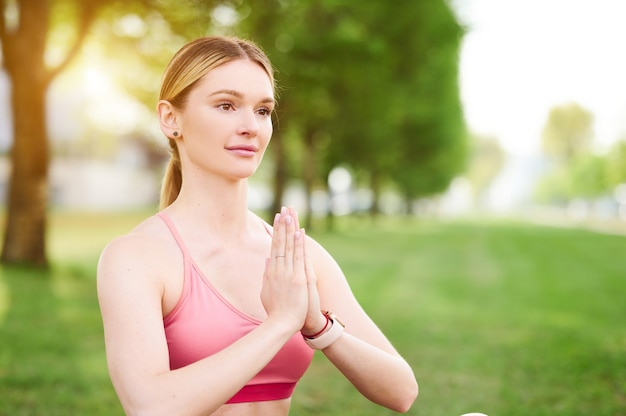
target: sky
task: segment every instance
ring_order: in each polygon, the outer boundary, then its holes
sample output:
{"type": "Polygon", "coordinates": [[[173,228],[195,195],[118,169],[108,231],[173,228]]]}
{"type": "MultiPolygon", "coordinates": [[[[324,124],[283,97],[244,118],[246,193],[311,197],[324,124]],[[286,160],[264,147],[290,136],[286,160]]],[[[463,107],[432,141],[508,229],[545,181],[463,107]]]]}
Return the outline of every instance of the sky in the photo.
{"type": "Polygon", "coordinates": [[[497,137],[508,154],[520,157],[531,157],[540,154],[541,132],[551,108],[574,101],[594,114],[595,141],[599,151],[605,150],[619,138],[626,138],[626,0],[452,0],[460,20],[468,29],[463,41],[460,58],[460,85],[466,120],[472,132],[497,137]]]}

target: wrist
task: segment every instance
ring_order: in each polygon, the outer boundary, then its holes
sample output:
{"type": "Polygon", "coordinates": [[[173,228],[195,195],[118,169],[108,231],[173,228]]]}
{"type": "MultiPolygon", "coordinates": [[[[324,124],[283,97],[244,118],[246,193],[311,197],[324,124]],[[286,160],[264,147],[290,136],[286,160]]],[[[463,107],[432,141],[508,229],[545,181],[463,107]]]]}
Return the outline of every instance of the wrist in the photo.
{"type": "Polygon", "coordinates": [[[313,339],[321,335],[328,330],[331,322],[329,317],[325,314],[321,314],[322,317],[319,322],[314,328],[318,329],[312,329],[304,328],[300,331],[302,335],[306,338],[313,339]]]}
{"type": "Polygon", "coordinates": [[[260,326],[265,327],[280,337],[285,337],[289,338],[298,332],[297,325],[296,321],[291,321],[290,319],[286,319],[287,315],[285,313],[281,316],[275,316],[274,314],[268,316],[262,323],[260,326]]]}
{"type": "Polygon", "coordinates": [[[322,350],[328,347],[337,341],[343,334],[345,325],[331,312],[324,312],[324,315],[330,320],[326,330],[323,330],[321,334],[314,338],[303,337],[306,344],[307,344],[313,349],[318,350],[322,350]]]}

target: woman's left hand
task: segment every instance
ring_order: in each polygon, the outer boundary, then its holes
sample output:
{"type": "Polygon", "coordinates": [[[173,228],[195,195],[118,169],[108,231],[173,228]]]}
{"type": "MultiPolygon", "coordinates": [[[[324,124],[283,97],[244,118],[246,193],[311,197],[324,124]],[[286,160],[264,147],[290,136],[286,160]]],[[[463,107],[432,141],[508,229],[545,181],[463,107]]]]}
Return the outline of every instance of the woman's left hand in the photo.
{"type": "MultiPolygon", "coordinates": [[[[304,336],[310,336],[318,333],[325,327],[327,318],[321,313],[319,294],[317,286],[317,277],[314,270],[312,260],[306,249],[307,245],[305,240],[304,248],[305,248],[304,262],[305,272],[307,281],[308,297],[308,311],[301,332],[304,336]]],[[[299,221],[297,213],[293,208],[289,208],[290,215],[295,219],[297,228],[300,229],[299,221]]],[[[305,229],[301,229],[304,235],[305,229]]]]}

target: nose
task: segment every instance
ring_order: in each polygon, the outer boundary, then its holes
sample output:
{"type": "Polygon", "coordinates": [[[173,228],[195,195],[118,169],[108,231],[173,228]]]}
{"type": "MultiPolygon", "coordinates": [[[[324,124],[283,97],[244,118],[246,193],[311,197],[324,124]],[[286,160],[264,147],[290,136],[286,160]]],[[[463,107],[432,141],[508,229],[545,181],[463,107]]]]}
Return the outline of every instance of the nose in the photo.
{"type": "Polygon", "coordinates": [[[241,111],[240,125],[238,132],[241,135],[252,137],[256,137],[259,132],[259,121],[255,112],[251,110],[241,111]]]}

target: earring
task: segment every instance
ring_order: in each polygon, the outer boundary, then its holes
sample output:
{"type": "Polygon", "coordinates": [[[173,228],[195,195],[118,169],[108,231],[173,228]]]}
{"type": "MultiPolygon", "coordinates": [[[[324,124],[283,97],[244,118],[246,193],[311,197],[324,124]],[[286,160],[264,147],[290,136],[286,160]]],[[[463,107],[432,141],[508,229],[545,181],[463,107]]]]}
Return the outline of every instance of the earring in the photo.
{"type": "Polygon", "coordinates": [[[178,132],[176,131],[174,131],[173,134],[174,137],[177,137],[178,136],[178,132]]]}

